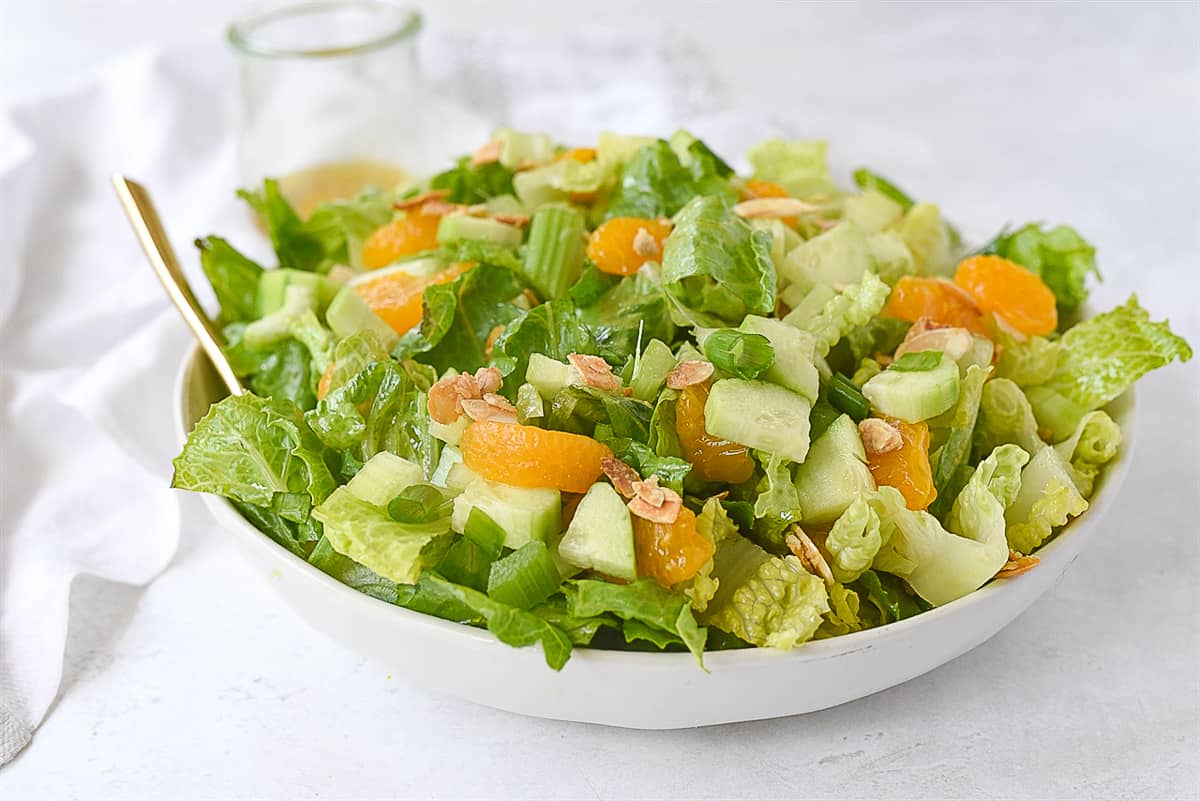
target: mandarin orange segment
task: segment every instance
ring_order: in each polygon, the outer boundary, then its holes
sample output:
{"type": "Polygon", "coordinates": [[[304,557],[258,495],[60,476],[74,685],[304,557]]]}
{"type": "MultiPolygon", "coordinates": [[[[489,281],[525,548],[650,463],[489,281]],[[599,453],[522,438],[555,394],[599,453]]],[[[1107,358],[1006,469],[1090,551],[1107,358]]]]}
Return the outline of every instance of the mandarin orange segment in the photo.
{"type": "Polygon", "coordinates": [[[883,310],[885,315],[913,323],[923,317],[928,317],[940,325],[962,327],[986,337],[988,331],[981,310],[971,297],[958,286],[948,281],[928,277],[905,276],[896,283],[883,310]]]}
{"type": "Polygon", "coordinates": [[[1056,295],[1034,272],[1001,257],[992,255],[970,257],[959,264],[953,282],[972,295],[984,312],[991,312],[1025,335],[1045,335],[1055,330],[1058,324],[1056,295]]]}
{"type": "Polygon", "coordinates": [[[704,410],[709,394],[708,384],[695,384],[682,389],[676,405],[676,416],[675,427],[686,456],[692,463],[697,473],[706,480],[737,484],[748,480],[754,473],[754,462],[746,447],[711,435],[705,429],[704,410]]]}
{"type": "Polygon", "coordinates": [[[648,261],[658,261],[661,257],[663,243],[671,231],[672,225],[664,220],[628,217],[616,217],[605,222],[591,234],[587,248],[587,256],[602,272],[622,276],[634,274],[648,261]],[[640,230],[646,233],[639,236],[640,230]]]}
{"type": "Polygon", "coordinates": [[[900,432],[903,445],[898,449],[883,453],[868,452],[868,467],[877,485],[886,485],[894,487],[904,496],[907,508],[911,510],[924,510],[938,497],[933,482],[928,450],[930,439],[929,427],[924,421],[914,424],[887,417],[887,422],[900,432]]]}
{"type": "Polygon", "coordinates": [[[597,151],[593,148],[573,148],[562,153],[560,158],[569,159],[581,163],[587,163],[596,159],[597,151]]]}
{"type": "Polygon", "coordinates": [[[437,233],[440,217],[416,212],[409,212],[374,231],[364,242],[361,254],[362,264],[368,269],[377,269],[388,265],[402,257],[438,248],[437,233]]]}
{"type": "Polygon", "coordinates": [[[552,431],[530,426],[492,421],[470,423],[465,430],[460,445],[464,463],[472,470],[486,479],[514,486],[529,488],[547,488],[576,493],[585,493],[602,473],[601,460],[614,456],[608,447],[591,438],[566,432],[552,431]]]}
{"type": "Polygon", "coordinates": [[[474,262],[457,262],[429,277],[419,277],[407,272],[400,267],[360,276],[350,284],[356,293],[366,301],[367,305],[391,327],[399,333],[404,333],[421,322],[423,311],[423,292],[428,286],[450,282],[467,270],[474,266],[474,262]]]}
{"type": "Polygon", "coordinates": [[[674,523],[668,524],[652,522],[633,515],[633,527],[638,576],[650,576],[667,588],[694,577],[712,557],[714,552],[714,544],[698,532],[694,513],[683,507],[674,523]]]}

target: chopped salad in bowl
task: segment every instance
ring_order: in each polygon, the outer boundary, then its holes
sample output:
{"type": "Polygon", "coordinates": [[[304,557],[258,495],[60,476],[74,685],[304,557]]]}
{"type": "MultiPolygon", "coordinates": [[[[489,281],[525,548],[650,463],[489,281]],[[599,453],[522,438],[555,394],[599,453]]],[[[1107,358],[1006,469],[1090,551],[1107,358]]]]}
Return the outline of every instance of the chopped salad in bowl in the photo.
{"type": "Polygon", "coordinates": [[[373,189],[300,218],[272,182],[242,195],[263,218],[279,264],[266,270],[217,236],[198,240],[203,268],[217,296],[229,360],[250,391],[214,403],[175,459],[174,487],[225,496],[264,536],[338,580],[383,602],[486,629],[511,646],[540,644],[550,667],[561,669],[575,647],[703,653],[756,646],[781,649],[887,624],[960,599],[989,582],[1037,569],[1039,548],[1087,509],[1096,479],[1121,448],[1121,430],[1104,408],[1146,372],[1192,355],[1188,345],[1131,299],[1112,311],[1080,320],[1090,278],[1097,277],[1094,249],[1073,228],[1035,223],[1005,230],[981,247],[969,247],[933,203],[917,201],[877,174],[858,169],[852,190],[833,183],[823,142],[771,140],[751,149],[749,175],[740,175],[701,141],[681,130],[668,140],[603,133],[593,148],[567,149],[543,135],[501,130],[473,155],[406,192],[373,189]]]}

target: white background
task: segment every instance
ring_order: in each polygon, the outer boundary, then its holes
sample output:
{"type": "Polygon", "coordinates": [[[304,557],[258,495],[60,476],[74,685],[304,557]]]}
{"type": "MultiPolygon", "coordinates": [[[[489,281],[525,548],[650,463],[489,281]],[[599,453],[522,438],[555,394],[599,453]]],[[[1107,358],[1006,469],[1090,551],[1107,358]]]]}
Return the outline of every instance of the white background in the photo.
{"type": "MultiPolygon", "coordinates": [[[[161,578],[144,591],[85,579],[75,585],[62,693],[28,750],[0,774],[0,796],[7,798],[358,798],[363,797],[682,798],[1191,798],[1200,796],[1199,383],[1195,362],[1151,376],[1140,385],[1140,445],[1125,487],[1100,536],[1057,588],[993,641],[929,675],[860,702],[798,718],[693,731],[644,733],[525,719],[426,694],[391,679],[385,669],[324,640],[293,617],[238,558],[195,499],[183,498],[185,525],[179,554],[161,578]]],[[[1104,308],[1137,291],[1142,303],[1200,345],[1200,5],[874,5],[506,2],[424,3],[429,23],[447,30],[534,30],[556,38],[591,27],[616,28],[648,46],[683,35],[697,43],[754,125],[784,109],[851,157],[880,166],[906,164],[905,182],[977,226],[1039,218],[1073,223],[1098,244],[1106,281],[1093,297],[1104,308]]],[[[216,39],[239,2],[0,1],[0,102],[35,95],[146,42],[216,39]]]]}

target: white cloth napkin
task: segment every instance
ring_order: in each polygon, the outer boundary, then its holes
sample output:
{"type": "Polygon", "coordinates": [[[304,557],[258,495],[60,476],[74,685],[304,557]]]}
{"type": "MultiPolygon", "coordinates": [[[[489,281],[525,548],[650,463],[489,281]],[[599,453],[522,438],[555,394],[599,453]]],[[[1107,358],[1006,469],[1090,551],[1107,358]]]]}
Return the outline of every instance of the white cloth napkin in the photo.
{"type": "MultiPolygon", "coordinates": [[[[190,242],[195,236],[218,231],[240,245],[262,243],[232,199],[236,185],[231,119],[234,87],[232,58],[217,46],[170,52],[150,50],[134,54],[65,91],[0,113],[0,582],[0,766],[24,748],[56,699],[61,675],[72,581],[81,574],[142,586],[167,566],[177,546],[180,510],[168,485],[177,445],[172,427],[172,383],[189,339],[135,243],[108,180],[117,171],[147,184],[194,285],[207,297],[190,242]]],[[[662,53],[606,40],[552,43],[432,34],[421,45],[430,94],[473,112],[454,112],[456,134],[480,137],[495,123],[550,131],[565,141],[588,141],[602,128],[669,133],[675,125],[721,107],[724,99],[685,41],[662,53]]]]}

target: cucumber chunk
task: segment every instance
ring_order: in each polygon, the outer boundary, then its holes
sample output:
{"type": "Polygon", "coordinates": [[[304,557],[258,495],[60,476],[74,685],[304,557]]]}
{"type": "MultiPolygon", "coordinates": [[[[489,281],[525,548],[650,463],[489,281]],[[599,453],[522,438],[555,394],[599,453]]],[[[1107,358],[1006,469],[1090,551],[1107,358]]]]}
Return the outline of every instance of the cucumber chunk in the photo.
{"type": "Polygon", "coordinates": [[[885,415],[913,423],[934,417],[952,408],[958,399],[960,375],[958,365],[943,354],[939,354],[940,360],[935,368],[921,371],[901,372],[890,367],[865,383],[861,390],[875,409],[885,415]]]}
{"type": "Polygon", "coordinates": [[[391,349],[399,339],[398,334],[383,319],[376,315],[358,293],[352,287],[343,287],[330,303],[325,313],[326,322],[332,332],[341,339],[362,330],[371,330],[379,336],[386,348],[391,349]]]}
{"type": "Polygon", "coordinates": [[[904,208],[877,190],[869,189],[860,194],[847,197],[844,202],[843,217],[855,223],[863,232],[870,234],[878,232],[899,221],[904,216],[904,208]]]}
{"type": "Polygon", "coordinates": [[[420,466],[387,451],[381,451],[370,458],[349,481],[346,486],[347,491],[359,499],[377,506],[386,506],[388,502],[406,488],[424,480],[423,470],[420,466]]]}
{"type": "Polygon", "coordinates": [[[523,233],[521,228],[492,219],[479,217],[472,217],[465,214],[448,214],[441,219],[437,232],[437,240],[439,244],[445,244],[460,240],[480,240],[511,247],[519,246],[523,238],[523,233]]]}
{"type": "Polygon", "coordinates": [[[812,444],[805,462],[796,467],[794,482],[798,494],[803,522],[815,524],[830,523],[837,519],[853,501],[863,493],[872,491],[875,486],[866,463],[866,456],[857,426],[848,415],[843,414],[834,420],[820,437],[812,444]]]}
{"type": "Polygon", "coordinates": [[[460,533],[464,530],[472,509],[478,508],[489,516],[505,533],[505,546],[516,549],[535,539],[545,542],[560,529],[561,511],[561,496],[557,490],[520,488],[489,481],[480,477],[471,482],[455,500],[451,521],[452,528],[460,533]]]}
{"type": "Polygon", "coordinates": [[[713,385],[705,407],[705,429],[713,436],[772,453],[795,462],[802,462],[807,454],[809,443],[809,419],[811,404],[807,398],[782,387],[763,382],[738,379],[723,379],[713,385]]]}
{"type": "Polygon", "coordinates": [[[591,568],[606,575],[631,581],[636,579],[636,561],[631,516],[623,500],[610,484],[601,482],[593,485],[582,499],[558,547],[558,555],[567,562],[582,568],[591,568]]]}
{"type": "Polygon", "coordinates": [[[815,340],[812,335],[780,320],[749,315],[745,318],[740,327],[743,331],[760,334],[769,340],[775,352],[775,362],[761,377],[795,392],[814,402],[818,398],[819,378],[815,363],[815,340]]]}
{"type": "Polygon", "coordinates": [[[865,272],[872,268],[873,260],[867,239],[861,228],[852,221],[846,220],[829,230],[799,245],[787,255],[783,267],[784,276],[796,285],[806,288],[824,284],[844,283],[849,284],[859,282],[865,272]]]}
{"type": "Polygon", "coordinates": [[[633,398],[650,402],[654,401],[667,377],[676,367],[676,359],[669,346],[657,339],[651,339],[641,354],[633,371],[630,384],[633,398]]]}
{"type": "Polygon", "coordinates": [[[321,274],[299,270],[284,268],[264,271],[260,277],[256,299],[256,310],[260,318],[283,307],[287,286],[300,286],[310,290],[316,301],[316,310],[319,315],[324,314],[332,301],[341,289],[342,285],[321,274]]]}
{"type": "Polygon", "coordinates": [[[530,355],[524,381],[534,386],[540,396],[544,399],[551,399],[561,390],[569,385],[576,385],[582,383],[582,379],[574,366],[553,359],[539,353],[534,353],[530,355]]]}

